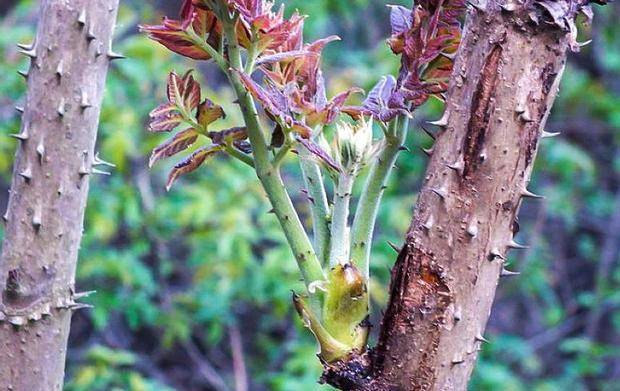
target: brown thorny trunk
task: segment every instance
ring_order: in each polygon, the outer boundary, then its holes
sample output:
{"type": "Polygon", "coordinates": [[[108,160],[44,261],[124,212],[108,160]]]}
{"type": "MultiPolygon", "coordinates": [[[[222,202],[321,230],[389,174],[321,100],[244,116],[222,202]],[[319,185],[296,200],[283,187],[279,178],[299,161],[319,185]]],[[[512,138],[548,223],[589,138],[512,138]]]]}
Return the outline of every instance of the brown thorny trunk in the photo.
{"type": "Polygon", "coordinates": [[[4,217],[6,228],[0,263],[0,389],[21,391],[62,390],[67,342],[72,311],[82,306],[75,301],[83,295],[74,293],[74,276],[81,236],[90,174],[98,172],[93,166],[99,162],[94,153],[100,108],[109,60],[118,57],[109,48],[119,0],[43,0],[41,4],[38,31],[33,46],[22,46],[22,52],[32,59],[27,76],[28,89],[21,130],[15,137],[19,142],[15,162],[8,209],[4,217]]]}
{"type": "MultiPolygon", "coordinates": [[[[350,361],[326,368],[323,380],[343,390],[465,390],[476,361],[500,276],[512,274],[503,268],[507,250],[520,247],[513,239],[518,230],[517,215],[523,198],[536,197],[526,190],[540,139],[545,136],[544,127],[558,89],[570,40],[568,31],[541,18],[550,18],[539,4],[507,4],[503,9],[491,0],[485,9],[474,7],[469,13],[450,86],[445,114],[438,123],[443,131],[436,141],[405,243],[393,269],[389,303],[384,315],[377,347],[367,355],[351,357],[350,361]],[[531,20],[542,14],[539,25],[531,20]]],[[[569,7],[565,17],[573,20],[580,5],[562,0],[554,4],[569,7]]]]}

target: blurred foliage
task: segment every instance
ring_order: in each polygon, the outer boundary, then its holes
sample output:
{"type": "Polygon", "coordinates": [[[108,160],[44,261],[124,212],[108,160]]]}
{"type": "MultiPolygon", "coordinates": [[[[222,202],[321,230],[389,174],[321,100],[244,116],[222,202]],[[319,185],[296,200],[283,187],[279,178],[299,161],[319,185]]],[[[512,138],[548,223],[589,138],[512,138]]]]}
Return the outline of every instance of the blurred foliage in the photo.
{"type": "MultiPolygon", "coordinates": [[[[161,139],[144,131],[148,111],[164,96],[163,80],[170,70],[184,71],[192,66],[135,33],[138,21],[155,20],[160,13],[141,2],[127,1],[121,10],[115,48],[130,58],[114,65],[109,74],[97,148],[103,158],[118,165],[110,177],[93,177],[77,279],[81,290],[97,289],[89,301],[95,309],[74,316],[68,363],[67,390],[211,390],[220,381],[232,387],[234,376],[233,359],[241,356],[231,343],[231,329],[239,328],[251,390],[310,390],[329,389],[315,384],[321,371],[312,337],[302,328],[292,310],[290,291],[302,287],[295,263],[253,173],[237,162],[220,157],[182,181],[169,193],[164,192],[165,175],[171,163],[158,164],[150,173],[146,168],[148,153],[161,139]]],[[[613,221],[620,226],[620,123],[620,28],[617,24],[620,6],[598,10],[595,29],[583,32],[594,36],[594,44],[571,59],[548,131],[563,131],[562,137],[542,142],[532,187],[548,197],[545,203],[526,202],[521,213],[522,238],[532,249],[511,256],[512,268],[523,272],[519,278],[501,284],[488,332],[491,343],[485,346],[471,385],[471,390],[619,390],[614,380],[620,376],[620,295],[619,240],[613,221]]],[[[338,32],[345,39],[326,50],[330,86],[336,90],[354,83],[367,88],[385,73],[394,72],[398,64],[383,43],[387,33],[387,11],[383,1],[286,1],[312,17],[307,21],[311,38],[338,32]]],[[[412,132],[408,144],[414,153],[402,155],[381,209],[373,258],[374,324],[387,297],[388,271],[395,257],[386,241],[401,243],[427,160],[415,147],[429,145],[430,139],[421,132],[412,132]]],[[[31,40],[36,18],[36,1],[23,1],[0,21],[0,135],[0,205],[5,206],[15,142],[7,136],[19,127],[19,117],[12,107],[22,101],[26,84],[15,71],[27,67],[13,43],[31,40]]],[[[223,128],[239,124],[239,115],[218,73],[209,67],[200,70],[202,84],[211,88],[211,96],[232,115],[219,125],[223,128]]],[[[442,104],[430,102],[416,120],[439,117],[442,104]]],[[[308,214],[300,183],[295,202],[302,213],[308,214]]],[[[300,176],[292,164],[285,173],[293,182],[300,176]]]]}

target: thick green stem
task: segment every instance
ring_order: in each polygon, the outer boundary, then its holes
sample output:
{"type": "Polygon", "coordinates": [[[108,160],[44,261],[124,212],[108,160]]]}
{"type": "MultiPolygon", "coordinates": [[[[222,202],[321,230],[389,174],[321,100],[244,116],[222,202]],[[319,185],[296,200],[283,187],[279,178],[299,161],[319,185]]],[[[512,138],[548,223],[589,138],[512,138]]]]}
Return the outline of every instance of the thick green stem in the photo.
{"type": "Polygon", "coordinates": [[[310,152],[304,148],[300,148],[299,151],[301,169],[310,202],[310,208],[312,216],[313,227],[314,245],[315,250],[323,264],[328,264],[330,237],[330,227],[329,229],[330,215],[329,206],[327,196],[324,185],[323,177],[319,166],[313,159],[310,152]]]}
{"type": "Polygon", "coordinates": [[[334,267],[339,264],[345,264],[349,262],[349,231],[348,222],[351,196],[355,175],[348,173],[342,173],[339,178],[334,197],[334,206],[331,229],[332,229],[332,234],[330,250],[330,266],[334,267]]]}
{"type": "Polygon", "coordinates": [[[385,138],[385,144],[380,154],[372,167],[358,205],[351,232],[351,252],[350,256],[354,263],[367,279],[369,276],[369,263],[370,253],[375,224],[379,207],[385,187],[400,150],[404,143],[407,135],[409,120],[407,116],[401,116],[391,122],[385,138]]]}
{"type": "MultiPolygon", "coordinates": [[[[240,78],[236,72],[227,72],[231,83],[236,93],[241,110],[248,130],[248,134],[253,150],[255,169],[271,203],[275,213],[283,229],[284,233],[297,261],[305,282],[307,286],[312,282],[325,280],[322,266],[315,252],[283,183],[278,169],[271,164],[267,143],[258,119],[258,114],[253,99],[244,87],[240,78]]],[[[243,70],[240,51],[235,30],[235,20],[229,20],[224,23],[225,32],[228,43],[228,51],[231,67],[239,71],[243,70]]]]}

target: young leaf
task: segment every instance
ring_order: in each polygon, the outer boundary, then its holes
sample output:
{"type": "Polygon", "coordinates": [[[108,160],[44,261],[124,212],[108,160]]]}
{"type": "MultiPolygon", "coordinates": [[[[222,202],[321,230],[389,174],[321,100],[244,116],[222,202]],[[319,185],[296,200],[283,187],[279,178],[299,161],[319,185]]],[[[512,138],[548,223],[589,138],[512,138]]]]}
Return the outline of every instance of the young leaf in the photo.
{"type": "Polygon", "coordinates": [[[154,149],[149,160],[149,167],[151,167],[159,160],[170,157],[190,147],[197,139],[199,134],[195,130],[190,128],[178,133],[154,149]]]}
{"type": "Polygon", "coordinates": [[[200,167],[207,159],[212,157],[222,150],[223,146],[212,146],[208,147],[204,147],[198,150],[177,164],[171,171],[168,178],[166,189],[169,190],[177,179],[181,176],[194,171],[200,167]]]}

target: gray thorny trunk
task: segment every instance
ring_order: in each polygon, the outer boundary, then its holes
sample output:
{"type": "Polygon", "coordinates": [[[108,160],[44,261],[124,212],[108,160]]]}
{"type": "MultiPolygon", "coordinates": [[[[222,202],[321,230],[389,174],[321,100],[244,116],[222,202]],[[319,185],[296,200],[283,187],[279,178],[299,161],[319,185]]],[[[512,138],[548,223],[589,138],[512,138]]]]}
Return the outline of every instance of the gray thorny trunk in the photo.
{"type": "Polygon", "coordinates": [[[109,61],[117,57],[111,50],[111,41],[119,0],[42,0],[40,4],[39,26],[33,46],[23,48],[23,53],[32,59],[27,77],[28,88],[21,130],[15,137],[18,143],[8,209],[4,219],[6,228],[0,263],[0,388],[4,390],[29,391],[62,390],[67,342],[72,311],[81,306],[76,300],[82,295],[74,293],[74,276],[82,232],[84,212],[88,191],[89,176],[98,162],[94,152],[101,103],[109,61]]]}
{"type": "MultiPolygon", "coordinates": [[[[549,22],[544,7],[534,2],[500,4],[491,0],[485,5],[474,7],[469,12],[450,85],[444,117],[436,123],[441,129],[430,158],[423,187],[419,195],[405,244],[393,268],[389,303],[382,322],[378,345],[370,353],[327,368],[323,379],[343,390],[386,391],[425,390],[465,391],[482,343],[500,275],[511,275],[503,268],[509,248],[519,248],[513,239],[518,230],[517,215],[523,199],[536,197],[526,190],[540,139],[547,135],[544,126],[557,93],[570,41],[568,30],[549,22]],[[531,19],[537,15],[546,19],[537,24],[531,19]]],[[[576,11],[584,4],[562,0],[555,3],[567,7],[566,19],[574,20],[576,11]]]]}

